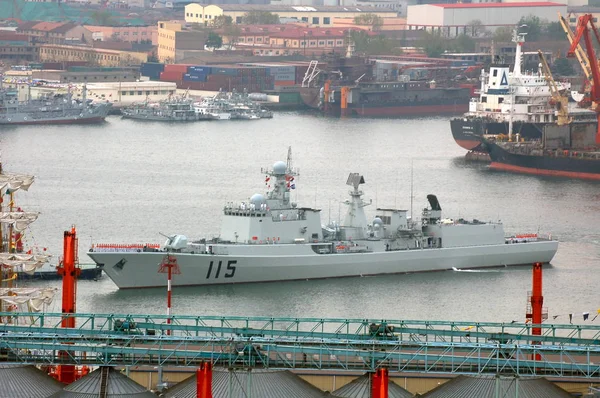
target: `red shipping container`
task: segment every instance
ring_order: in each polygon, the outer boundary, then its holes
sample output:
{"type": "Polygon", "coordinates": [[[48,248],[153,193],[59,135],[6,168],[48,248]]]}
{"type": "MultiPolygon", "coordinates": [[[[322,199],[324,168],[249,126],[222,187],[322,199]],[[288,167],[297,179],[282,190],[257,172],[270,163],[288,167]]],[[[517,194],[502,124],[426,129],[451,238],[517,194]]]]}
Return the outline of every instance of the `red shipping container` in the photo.
{"type": "Polygon", "coordinates": [[[187,71],[189,66],[193,66],[195,65],[185,64],[166,64],[164,70],[164,72],[179,72],[183,74],[188,72],[187,71]]]}
{"type": "Polygon", "coordinates": [[[275,81],[274,84],[276,86],[292,86],[296,84],[294,80],[283,80],[281,81],[275,81]]]}
{"type": "Polygon", "coordinates": [[[166,71],[166,70],[160,73],[160,80],[163,81],[169,81],[174,82],[183,80],[183,72],[171,71],[166,71]]]}

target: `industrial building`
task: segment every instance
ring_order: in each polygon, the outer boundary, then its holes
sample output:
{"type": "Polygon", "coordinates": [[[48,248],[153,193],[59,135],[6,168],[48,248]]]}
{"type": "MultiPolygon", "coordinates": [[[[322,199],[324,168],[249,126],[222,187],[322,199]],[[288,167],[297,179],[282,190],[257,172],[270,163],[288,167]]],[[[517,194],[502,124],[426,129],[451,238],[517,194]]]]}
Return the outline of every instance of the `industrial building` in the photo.
{"type": "Polygon", "coordinates": [[[446,36],[456,36],[462,33],[467,33],[471,22],[475,20],[481,21],[483,26],[492,31],[503,26],[513,26],[523,17],[534,15],[543,20],[553,21],[557,19],[557,13],[567,14],[567,5],[553,2],[515,2],[513,3],[468,3],[446,4],[433,4],[413,5],[408,7],[407,28],[417,30],[422,29],[439,32],[446,36]]]}
{"type": "Polygon", "coordinates": [[[317,26],[327,27],[333,25],[333,21],[337,18],[353,18],[360,15],[368,13],[384,18],[397,16],[397,12],[392,9],[387,8],[346,6],[296,6],[274,5],[235,5],[231,4],[213,5],[205,5],[195,3],[185,6],[185,22],[192,23],[209,24],[217,17],[223,15],[230,16],[235,24],[241,24],[246,13],[254,11],[270,12],[277,15],[281,18],[291,19],[317,26]]]}

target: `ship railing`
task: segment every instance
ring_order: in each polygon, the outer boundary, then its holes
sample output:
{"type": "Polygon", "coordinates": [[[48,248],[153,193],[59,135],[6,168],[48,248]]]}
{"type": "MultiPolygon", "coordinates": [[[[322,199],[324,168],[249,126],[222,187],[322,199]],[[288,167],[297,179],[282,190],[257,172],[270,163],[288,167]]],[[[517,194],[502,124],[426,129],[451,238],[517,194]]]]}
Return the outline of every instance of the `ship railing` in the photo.
{"type": "Polygon", "coordinates": [[[101,243],[92,245],[89,252],[132,252],[153,251],[157,250],[161,248],[160,244],[153,243],[137,244],[106,244],[101,243]]]}
{"type": "Polygon", "coordinates": [[[551,234],[540,234],[537,233],[533,234],[519,234],[505,238],[505,244],[525,243],[532,242],[545,241],[549,241],[553,240],[551,234]]]}

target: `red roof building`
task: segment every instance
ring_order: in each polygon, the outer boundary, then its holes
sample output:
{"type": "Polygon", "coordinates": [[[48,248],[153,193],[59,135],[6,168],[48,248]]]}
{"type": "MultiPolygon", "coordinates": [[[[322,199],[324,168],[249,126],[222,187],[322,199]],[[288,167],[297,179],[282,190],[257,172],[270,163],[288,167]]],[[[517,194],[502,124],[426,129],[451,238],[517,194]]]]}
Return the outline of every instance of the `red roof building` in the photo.
{"type": "Polygon", "coordinates": [[[241,26],[241,34],[236,37],[228,36],[223,32],[228,43],[233,42],[236,47],[241,48],[252,47],[256,55],[290,55],[295,53],[318,54],[335,51],[336,52],[345,51],[347,45],[346,38],[350,31],[363,31],[370,35],[375,35],[375,33],[357,28],[330,28],[308,27],[285,24],[287,25],[241,26]]]}
{"type": "Polygon", "coordinates": [[[32,42],[52,44],[66,44],[78,42],[90,43],[93,41],[92,32],[82,26],[72,22],[58,22],[36,21],[29,21],[21,24],[17,27],[17,33],[28,36],[32,42]]]}

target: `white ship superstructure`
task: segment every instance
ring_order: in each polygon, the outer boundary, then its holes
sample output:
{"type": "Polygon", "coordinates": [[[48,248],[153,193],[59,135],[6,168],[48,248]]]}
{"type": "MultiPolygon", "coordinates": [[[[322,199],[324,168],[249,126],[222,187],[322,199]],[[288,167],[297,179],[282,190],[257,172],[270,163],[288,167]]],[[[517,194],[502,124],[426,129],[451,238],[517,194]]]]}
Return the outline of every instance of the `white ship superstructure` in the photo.
{"type": "MultiPolygon", "coordinates": [[[[488,71],[482,70],[479,97],[471,100],[467,116],[487,118],[492,118],[498,121],[508,121],[512,118],[513,122],[523,122],[538,123],[555,122],[556,112],[550,101],[552,97],[550,89],[539,67],[536,72],[522,70],[522,48],[526,37],[522,34],[516,34],[513,40],[516,44],[515,55],[515,62],[512,73],[508,64],[493,64],[488,71]]],[[[570,90],[570,83],[556,81],[559,91],[570,90]]]]}
{"type": "MultiPolygon", "coordinates": [[[[469,150],[479,150],[482,137],[488,135],[502,135],[511,136],[513,133],[527,139],[540,139],[545,125],[557,123],[558,117],[558,111],[540,65],[537,71],[523,71],[522,65],[523,59],[523,45],[525,41],[525,34],[515,33],[513,40],[515,44],[515,63],[511,73],[509,64],[497,63],[492,64],[488,72],[482,69],[481,78],[481,85],[478,97],[472,98],[469,104],[469,111],[462,116],[451,120],[451,128],[454,139],[462,147],[469,150]]],[[[575,121],[595,121],[595,112],[578,106],[574,101],[568,107],[569,116],[575,121]]],[[[571,91],[571,85],[567,82],[556,81],[557,89],[562,92],[571,91]]]]}
{"type": "Polygon", "coordinates": [[[365,181],[363,176],[357,173],[350,173],[347,184],[352,187],[349,198],[345,203],[348,210],[342,222],[323,226],[319,209],[299,206],[291,200],[291,191],[294,187],[297,174],[292,168],[288,157],[288,162],[276,162],[267,174],[271,189],[265,194],[254,194],[249,200],[238,203],[229,202],[223,208],[221,233],[219,238],[188,241],[187,236],[171,235],[163,246],[94,244],[88,254],[120,288],[156,287],[167,285],[167,279],[156,270],[166,254],[170,254],[176,257],[181,273],[172,281],[176,285],[202,285],[345,277],[428,271],[530,264],[534,262],[549,263],[558,249],[558,241],[533,234],[505,238],[502,223],[443,219],[439,203],[435,195],[428,195],[429,207],[423,210],[420,223],[410,220],[407,210],[377,208],[375,217],[370,222],[363,209],[371,203],[362,199],[363,193],[359,188],[365,181]]]}

